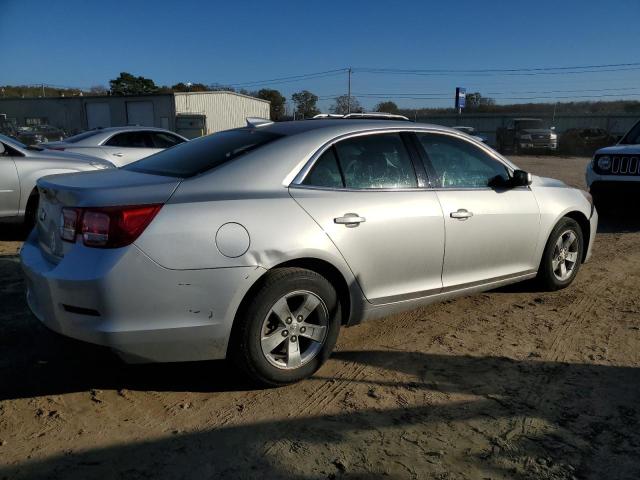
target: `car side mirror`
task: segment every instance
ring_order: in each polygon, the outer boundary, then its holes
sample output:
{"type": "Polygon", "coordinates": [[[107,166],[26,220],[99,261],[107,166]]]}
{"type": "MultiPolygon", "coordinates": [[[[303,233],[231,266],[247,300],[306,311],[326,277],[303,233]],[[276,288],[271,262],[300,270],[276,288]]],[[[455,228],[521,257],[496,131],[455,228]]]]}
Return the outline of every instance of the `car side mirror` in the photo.
{"type": "Polygon", "coordinates": [[[0,155],[4,155],[5,153],[5,148],[4,144],[0,142],[0,155]]]}
{"type": "Polygon", "coordinates": [[[532,177],[531,173],[521,170],[514,170],[510,182],[511,186],[514,187],[529,186],[532,182],[532,177]]]}

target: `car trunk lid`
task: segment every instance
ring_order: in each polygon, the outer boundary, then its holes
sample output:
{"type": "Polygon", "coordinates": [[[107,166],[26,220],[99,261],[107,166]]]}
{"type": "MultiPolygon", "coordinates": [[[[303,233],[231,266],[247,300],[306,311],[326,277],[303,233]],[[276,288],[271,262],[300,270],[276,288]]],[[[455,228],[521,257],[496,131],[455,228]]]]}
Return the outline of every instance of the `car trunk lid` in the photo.
{"type": "Polygon", "coordinates": [[[48,176],[38,180],[39,204],[36,219],[36,226],[40,248],[48,260],[57,263],[73,247],[74,243],[63,241],[60,235],[62,209],[66,207],[103,207],[133,205],[162,204],[169,199],[182,179],[141,173],[117,169],[48,176]]]}

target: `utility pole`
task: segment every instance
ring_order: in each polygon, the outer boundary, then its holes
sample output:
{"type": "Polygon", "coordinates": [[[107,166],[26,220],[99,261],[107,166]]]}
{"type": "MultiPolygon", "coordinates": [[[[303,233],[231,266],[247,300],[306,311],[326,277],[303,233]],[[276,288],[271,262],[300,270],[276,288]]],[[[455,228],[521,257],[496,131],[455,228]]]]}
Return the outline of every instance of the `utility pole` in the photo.
{"type": "Polygon", "coordinates": [[[44,99],[45,95],[45,87],[43,83],[42,85],[42,96],[44,99]]]}
{"type": "Polygon", "coordinates": [[[352,69],[350,66],[348,69],[348,112],[350,115],[351,111],[351,81],[352,69]]]}

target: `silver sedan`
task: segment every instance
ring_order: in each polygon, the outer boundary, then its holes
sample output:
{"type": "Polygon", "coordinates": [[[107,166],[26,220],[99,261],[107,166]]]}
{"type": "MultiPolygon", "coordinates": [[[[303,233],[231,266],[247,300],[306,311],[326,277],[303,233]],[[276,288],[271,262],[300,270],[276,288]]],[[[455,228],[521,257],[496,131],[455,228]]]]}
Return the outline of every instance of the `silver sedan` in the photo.
{"type": "Polygon", "coordinates": [[[126,127],[113,127],[90,130],[68,138],[62,141],[44,143],[40,145],[45,148],[89,155],[107,160],[119,167],[141,159],[163,150],[187,141],[187,139],[171,131],[159,128],[128,126],[126,127]]]}
{"type": "Polygon", "coordinates": [[[28,227],[33,226],[38,200],[38,191],[36,187],[36,181],[41,177],[46,175],[104,169],[114,167],[110,162],[92,157],[70,153],[47,150],[33,146],[27,146],[11,138],[0,135],[0,221],[11,223],[25,223],[28,227]]]}
{"type": "Polygon", "coordinates": [[[39,180],[41,199],[38,225],[21,250],[29,307],[46,326],[65,335],[111,347],[128,361],[177,361],[231,358],[252,378],[264,384],[281,385],[312,375],[330,355],[341,327],[439,301],[537,277],[541,288],[552,290],[566,287],[575,279],[581,264],[590,258],[598,217],[588,194],[553,179],[531,176],[483,144],[451,128],[394,121],[331,119],[280,123],[252,122],[246,127],[197,139],[117,170],[51,177],[39,180]]]}

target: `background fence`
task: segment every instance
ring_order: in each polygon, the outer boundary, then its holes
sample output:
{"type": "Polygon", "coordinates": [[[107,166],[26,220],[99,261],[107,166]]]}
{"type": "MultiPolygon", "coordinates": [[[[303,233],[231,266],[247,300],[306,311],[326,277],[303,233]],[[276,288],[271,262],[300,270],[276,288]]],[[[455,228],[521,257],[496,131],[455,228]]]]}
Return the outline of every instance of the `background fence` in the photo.
{"type": "MultiPolygon", "coordinates": [[[[621,136],[629,130],[640,118],[639,114],[556,114],[555,116],[549,115],[530,115],[531,118],[542,118],[550,125],[555,126],[558,134],[574,128],[602,128],[615,136],[621,136]]],[[[516,118],[529,117],[529,115],[521,114],[468,114],[464,113],[461,115],[451,114],[419,115],[414,119],[419,122],[449,126],[471,126],[478,132],[486,136],[490,145],[496,146],[496,130],[500,127],[505,127],[509,118],[516,118]]]]}

